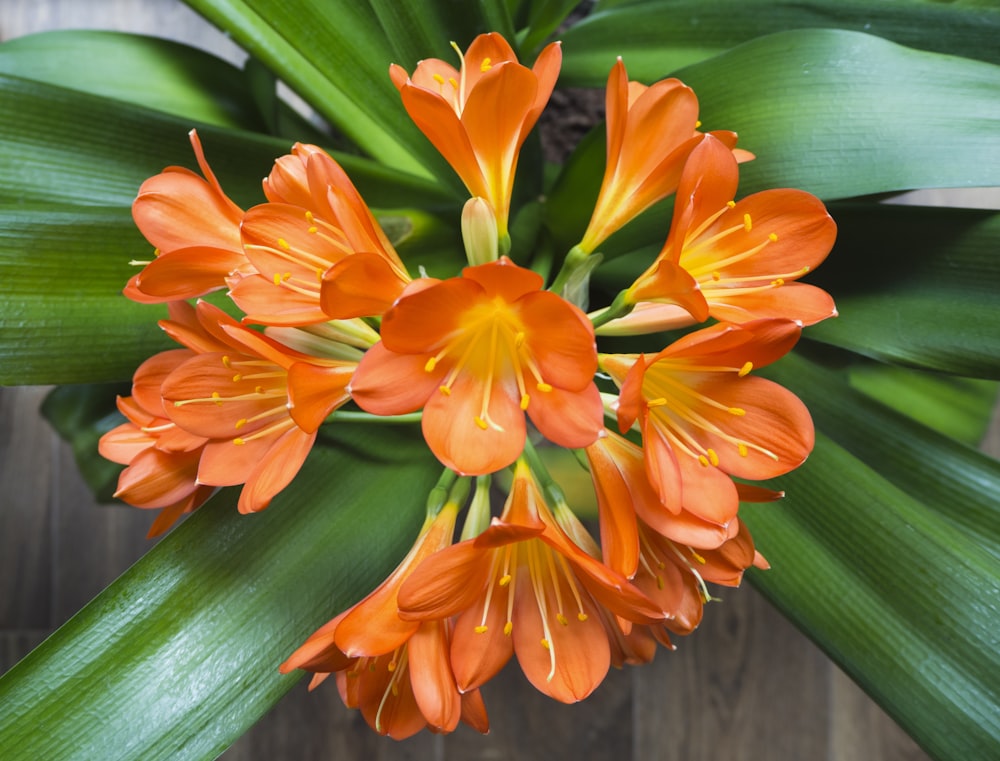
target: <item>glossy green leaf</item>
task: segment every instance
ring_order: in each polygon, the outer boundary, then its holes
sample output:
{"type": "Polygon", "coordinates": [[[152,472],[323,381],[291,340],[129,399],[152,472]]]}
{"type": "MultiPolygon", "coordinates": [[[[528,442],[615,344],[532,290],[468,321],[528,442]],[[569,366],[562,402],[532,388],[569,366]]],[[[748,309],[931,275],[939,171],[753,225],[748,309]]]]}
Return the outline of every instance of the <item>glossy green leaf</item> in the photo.
{"type": "MultiPolygon", "coordinates": [[[[188,4],[215,24],[230,31],[234,39],[269,68],[368,155],[389,166],[409,172],[436,177],[457,191],[460,186],[452,172],[407,116],[388,74],[389,64],[399,59],[372,6],[365,2],[337,4],[335,8],[315,0],[290,0],[280,3],[245,0],[186,0],[188,4]]],[[[442,38],[435,48],[423,51],[420,57],[449,56],[448,38],[442,38]]]]}
{"type": "Polygon", "coordinates": [[[925,372],[874,362],[860,362],[851,366],[848,371],[850,385],[889,407],[937,431],[968,445],[978,445],[986,433],[992,413],[998,398],[998,382],[925,372]]]}
{"type": "Polygon", "coordinates": [[[622,2],[601,2],[594,13],[561,35],[565,45],[564,85],[602,87],[616,56],[622,55],[633,78],[649,83],[677,69],[718,54],[746,41],[782,30],[814,28],[844,29],[872,34],[911,47],[1000,63],[1000,12],[995,3],[939,2],[932,0],[894,0],[890,2],[871,2],[867,0],[805,0],[798,2],[775,0],[626,0],[622,2]]]}
{"type": "Polygon", "coordinates": [[[988,211],[869,205],[833,210],[840,223],[836,249],[812,279],[835,296],[840,316],[809,329],[809,338],[842,347],[881,360],[955,374],[1000,379],[1000,312],[997,308],[997,294],[1000,290],[1000,213],[988,211]]]}
{"type": "Polygon", "coordinates": [[[791,619],[819,644],[924,747],[938,759],[989,758],[1000,742],[1000,708],[995,687],[1000,681],[1000,586],[996,559],[924,504],[903,494],[826,437],[819,436],[816,449],[804,467],[780,480],[789,495],[778,505],[748,505],[741,511],[773,569],[753,576],[753,582],[791,619]]]}
{"type": "MultiPolygon", "coordinates": [[[[794,391],[808,406],[818,429],[913,499],[923,502],[930,511],[966,534],[968,543],[978,546],[1000,558],[1000,462],[930,429],[911,418],[851,388],[846,373],[805,359],[798,352],[769,369],[768,374],[794,391]]],[[[831,492],[828,499],[836,503],[841,499],[839,492],[831,492]]],[[[844,502],[846,510],[867,510],[863,505],[849,506],[844,502]]]]}
{"type": "Polygon", "coordinates": [[[141,105],[206,124],[263,131],[265,123],[249,92],[243,73],[236,67],[202,50],[164,39],[97,30],[58,30],[13,39],[0,45],[0,73],[35,80],[141,105]]]}
{"type": "MultiPolygon", "coordinates": [[[[198,128],[208,160],[228,193],[240,204],[250,205],[264,201],[259,181],[271,170],[274,159],[290,151],[292,141],[203,125],[133,105],[32,80],[0,75],[0,113],[18,113],[18,119],[0,119],[0,200],[114,206],[130,206],[141,183],[170,164],[197,168],[187,135],[192,126],[198,128]]],[[[334,153],[371,205],[387,207],[411,204],[416,198],[426,205],[455,203],[454,199],[438,185],[359,157],[334,153]]]]}
{"type": "Polygon", "coordinates": [[[0,757],[29,759],[204,759],[216,757],[296,683],[302,672],[281,677],[276,668],[304,639],[333,615],[371,590],[401,558],[416,535],[423,515],[423,499],[439,472],[419,438],[392,431],[337,426],[329,445],[316,447],[299,476],[264,513],[243,517],[236,512],[232,495],[214,499],[149,552],[143,559],[0,680],[0,757]]]}

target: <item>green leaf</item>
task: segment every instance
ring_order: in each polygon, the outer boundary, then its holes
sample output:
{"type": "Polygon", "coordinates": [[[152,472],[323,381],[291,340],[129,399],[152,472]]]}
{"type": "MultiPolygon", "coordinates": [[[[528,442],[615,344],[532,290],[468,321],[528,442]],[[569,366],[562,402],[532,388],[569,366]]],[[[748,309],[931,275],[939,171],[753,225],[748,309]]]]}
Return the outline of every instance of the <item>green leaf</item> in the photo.
{"type": "Polygon", "coordinates": [[[874,3],[867,0],[804,0],[800,1],[752,0],[626,0],[622,2],[601,2],[593,14],[563,34],[566,54],[563,72],[563,85],[602,87],[617,55],[623,56],[632,78],[649,83],[677,69],[718,54],[744,42],[778,31],[811,28],[831,28],[865,32],[912,47],[1000,63],[1000,13],[995,4],[943,3],[932,0],[898,0],[874,3]]]}
{"type": "Polygon", "coordinates": [[[68,207],[57,212],[46,208],[0,209],[0,278],[4,283],[5,297],[0,305],[0,382],[7,384],[94,382],[127,379],[140,362],[171,344],[155,322],[166,317],[166,307],[135,304],[122,296],[121,290],[135,270],[128,261],[150,254],[150,247],[134,227],[128,208],[68,207]]]}
{"type": "MultiPolygon", "coordinates": [[[[909,496],[924,503],[934,514],[965,533],[970,544],[982,547],[1000,559],[1000,463],[967,445],[955,441],[851,388],[846,374],[807,360],[798,351],[767,370],[768,374],[795,392],[807,405],[819,430],[909,496]]],[[[841,499],[839,492],[832,491],[828,498],[835,502],[841,499]]],[[[862,504],[852,507],[844,505],[853,511],[869,509],[862,504]]]]}
{"type": "Polygon", "coordinates": [[[114,32],[90,30],[58,30],[13,39],[0,45],[0,73],[30,79],[145,106],[202,123],[225,127],[264,130],[265,123],[249,92],[243,73],[236,67],[204,51],[164,39],[114,32]]]}
{"type": "MultiPolygon", "coordinates": [[[[185,0],[189,5],[217,25],[228,30],[236,41],[271,70],[368,155],[389,166],[427,177],[434,177],[457,193],[460,186],[453,173],[407,116],[388,74],[388,66],[398,57],[374,10],[369,3],[319,3],[314,0],[290,0],[280,3],[258,3],[245,0],[185,0]]],[[[433,49],[423,51],[421,57],[449,55],[448,40],[442,37],[433,49]]]]}
{"type": "MultiPolygon", "coordinates": [[[[247,206],[264,201],[259,182],[272,168],[274,159],[290,151],[291,141],[245,132],[194,124],[187,120],[113,100],[25,79],[0,75],[0,113],[17,113],[19,118],[0,120],[0,199],[22,203],[34,201],[105,206],[130,206],[141,183],[170,164],[197,167],[186,133],[196,125],[208,160],[227,192],[240,204],[247,206]]],[[[455,204],[455,198],[433,183],[355,156],[331,153],[341,163],[371,206],[406,206],[418,199],[426,205],[455,204]]]]}
{"type": "Polygon", "coordinates": [[[858,362],[848,369],[850,385],[887,406],[935,430],[970,446],[978,445],[986,433],[998,396],[998,382],[924,372],[873,362],[858,362]]]}
{"type": "Polygon", "coordinates": [[[780,481],[789,496],[779,505],[748,505],[741,511],[773,569],[752,575],[752,582],[834,659],[934,756],[941,759],[989,758],[1000,742],[1000,708],[995,687],[1000,681],[1000,593],[996,559],[926,505],[903,494],[837,445],[819,435],[815,451],[804,466],[780,481]]]}
{"type": "Polygon", "coordinates": [[[840,316],[811,328],[806,335],[811,339],[836,345],[880,360],[949,373],[986,378],[1000,378],[1000,312],[997,308],[997,294],[1000,290],[1000,260],[996,255],[1000,242],[1000,213],[990,211],[874,205],[834,208],[839,225],[838,244],[811,281],[827,289],[836,300],[840,316]]]}
{"type": "Polygon", "coordinates": [[[369,592],[401,558],[416,536],[423,514],[423,498],[441,469],[431,462],[419,437],[336,424],[328,445],[316,447],[300,474],[263,514],[239,516],[232,493],[212,500],[152,550],[143,559],[0,680],[0,753],[3,757],[78,759],[202,759],[216,757],[296,683],[302,672],[281,677],[276,668],[310,634],[340,610],[369,592]]]}

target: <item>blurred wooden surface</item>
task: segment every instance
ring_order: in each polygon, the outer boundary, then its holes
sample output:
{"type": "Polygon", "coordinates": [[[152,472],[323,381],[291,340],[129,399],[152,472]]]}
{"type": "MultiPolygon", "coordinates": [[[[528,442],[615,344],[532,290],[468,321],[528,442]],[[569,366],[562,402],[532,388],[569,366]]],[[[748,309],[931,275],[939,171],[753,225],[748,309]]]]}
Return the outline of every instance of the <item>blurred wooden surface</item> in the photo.
{"type": "MultiPolygon", "coordinates": [[[[660,652],[652,665],[612,673],[596,694],[580,705],[564,706],[542,697],[512,668],[484,689],[493,729],[486,738],[464,728],[447,738],[426,734],[399,744],[372,734],[358,714],[344,709],[331,683],[309,695],[303,683],[223,756],[230,761],[327,758],[492,760],[558,758],[700,760],[916,761],[927,758],[911,740],[814,646],[749,587],[727,593],[725,602],[711,606],[701,629],[689,639],[679,639],[677,653],[660,652]]],[[[6,670],[100,591],[152,546],[144,537],[153,515],[126,506],[97,506],[76,471],[71,454],[36,412],[45,390],[36,388],[0,388],[0,672],[6,670]]],[[[92,27],[152,33],[185,41],[239,62],[240,49],[177,0],[0,0],[0,40],[46,29],[92,27]]]]}

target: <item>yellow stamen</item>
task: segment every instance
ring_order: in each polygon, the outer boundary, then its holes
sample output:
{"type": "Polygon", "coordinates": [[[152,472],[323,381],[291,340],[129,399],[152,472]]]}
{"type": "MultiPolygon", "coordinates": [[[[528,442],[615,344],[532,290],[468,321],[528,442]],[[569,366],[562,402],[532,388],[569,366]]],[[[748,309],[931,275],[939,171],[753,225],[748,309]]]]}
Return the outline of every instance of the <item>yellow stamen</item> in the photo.
{"type": "Polygon", "coordinates": [[[752,229],[752,224],[751,217],[749,213],[745,213],[743,217],[744,228],[746,232],[750,232],[752,229]]]}
{"type": "Polygon", "coordinates": [[[527,411],[530,401],[530,396],[526,393],[521,396],[519,407],[523,411],[527,411]]]}
{"type": "Polygon", "coordinates": [[[713,449],[709,448],[706,452],[710,461],[712,465],[717,467],[719,464],[719,459],[717,454],[713,449]]]}
{"type": "Polygon", "coordinates": [[[544,393],[548,393],[551,392],[553,387],[549,384],[544,382],[538,382],[536,386],[537,390],[544,393]]]}
{"type": "Polygon", "coordinates": [[[424,368],[425,372],[432,372],[436,366],[438,361],[436,357],[431,357],[426,361],[424,368]]]}
{"type": "Polygon", "coordinates": [[[512,622],[508,620],[505,624],[503,630],[505,635],[510,636],[513,627],[512,622]]]}
{"type": "Polygon", "coordinates": [[[435,73],[432,78],[441,85],[445,84],[445,80],[443,76],[439,74],[435,73]]]}
{"type": "Polygon", "coordinates": [[[474,627],[474,632],[478,634],[481,634],[487,632],[488,628],[486,625],[481,625],[474,627]]]}
{"type": "Polygon", "coordinates": [[[729,201],[727,201],[727,206],[730,208],[734,208],[736,204],[735,201],[731,200],[729,201]]]}
{"type": "Polygon", "coordinates": [[[712,279],[715,281],[719,281],[721,278],[721,274],[717,271],[713,271],[711,275],[712,279]]]}
{"type": "Polygon", "coordinates": [[[731,407],[729,410],[730,414],[736,415],[741,417],[746,415],[746,411],[744,409],[735,407],[731,407]]]}
{"type": "Polygon", "coordinates": [[[550,641],[544,638],[540,640],[540,642],[541,646],[547,650],[551,649],[550,641]]]}
{"type": "Polygon", "coordinates": [[[234,428],[239,429],[246,425],[248,421],[247,420],[246,418],[241,418],[234,424],[234,428]]]}
{"type": "Polygon", "coordinates": [[[563,613],[558,613],[556,617],[559,623],[564,626],[568,626],[569,621],[563,613]]]}
{"type": "Polygon", "coordinates": [[[753,363],[748,360],[741,368],[738,373],[738,377],[743,377],[750,373],[753,368],[753,363]]]}
{"type": "Polygon", "coordinates": [[[501,587],[504,587],[511,583],[512,577],[510,574],[506,574],[500,578],[498,582],[501,587]]]}
{"type": "Polygon", "coordinates": [[[746,457],[748,454],[748,449],[745,443],[740,442],[738,445],[738,451],[741,457],[746,457]]]}
{"type": "Polygon", "coordinates": [[[491,63],[491,58],[485,57],[482,62],[480,66],[480,70],[483,74],[488,71],[492,68],[491,63]]]}
{"type": "Polygon", "coordinates": [[[444,385],[440,386],[439,385],[439,390],[442,394],[446,396],[450,396],[452,392],[450,388],[444,385]]]}
{"type": "Polygon", "coordinates": [[[709,465],[709,460],[703,455],[699,455],[698,458],[699,463],[704,467],[708,467],[709,465]]]}
{"type": "Polygon", "coordinates": [[[280,247],[285,250],[290,250],[290,244],[283,238],[277,238],[277,242],[280,247]]]}
{"type": "Polygon", "coordinates": [[[475,416],[474,419],[475,424],[482,430],[487,430],[489,426],[483,418],[479,416],[475,416]]]}
{"type": "Polygon", "coordinates": [[[231,361],[229,356],[227,355],[223,355],[221,359],[223,365],[228,369],[231,367],[231,361]]]}
{"type": "Polygon", "coordinates": [[[451,84],[455,89],[459,89],[459,85],[455,78],[451,77],[448,80],[449,84],[451,84]]]}
{"type": "Polygon", "coordinates": [[[777,234],[773,233],[770,233],[768,237],[771,242],[777,242],[778,238],[777,234]]]}
{"type": "Polygon", "coordinates": [[[588,615],[585,613],[581,612],[577,614],[577,617],[580,622],[584,622],[588,620],[588,615]]]}

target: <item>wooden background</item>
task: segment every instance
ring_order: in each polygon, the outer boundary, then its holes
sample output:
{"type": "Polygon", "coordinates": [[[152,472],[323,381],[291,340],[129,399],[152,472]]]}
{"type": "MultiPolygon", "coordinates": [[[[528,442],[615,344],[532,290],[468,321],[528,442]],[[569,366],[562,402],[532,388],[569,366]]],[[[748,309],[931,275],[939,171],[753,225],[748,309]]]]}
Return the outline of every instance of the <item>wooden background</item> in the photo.
{"type": "MultiPolygon", "coordinates": [[[[919,761],[928,757],[805,637],[800,634],[752,589],[746,586],[709,608],[702,628],[691,638],[679,639],[676,653],[660,652],[652,665],[612,672],[599,690],[581,705],[563,706],[541,696],[511,667],[483,691],[494,730],[485,738],[464,727],[448,738],[424,734],[403,744],[375,736],[357,713],[343,708],[332,683],[309,695],[301,682],[271,713],[223,755],[229,761],[260,759],[542,759],[546,758],[703,760],[919,761]]],[[[149,549],[145,535],[153,515],[123,506],[96,506],[78,475],[70,452],[36,412],[46,389],[0,387],[0,673],[9,668],[149,549]]],[[[0,0],[0,40],[47,29],[92,27],[149,33],[186,41],[239,63],[243,56],[237,47],[177,0],[0,0]]]]}

